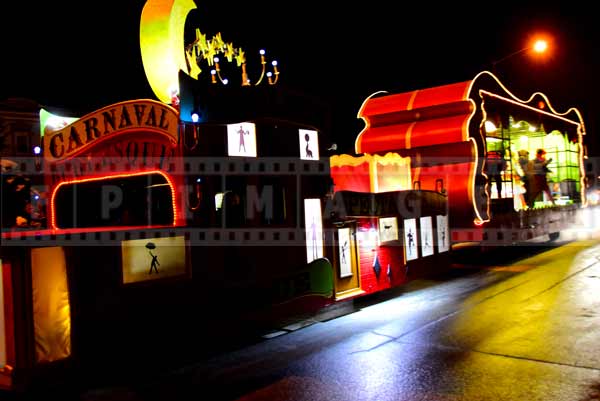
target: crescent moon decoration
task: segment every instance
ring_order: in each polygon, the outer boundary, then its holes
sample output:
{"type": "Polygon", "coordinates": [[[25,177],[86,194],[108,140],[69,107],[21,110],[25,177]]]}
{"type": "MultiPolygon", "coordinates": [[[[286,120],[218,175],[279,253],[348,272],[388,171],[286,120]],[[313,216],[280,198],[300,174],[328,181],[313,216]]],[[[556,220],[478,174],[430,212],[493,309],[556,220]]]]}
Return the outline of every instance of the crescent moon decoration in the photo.
{"type": "MultiPolygon", "coordinates": [[[[224,85],[228,84],[228,79],[223,77],[221,72],[219,55],[223,55],[228,63],[234,63],[241,71],[241,86],[252,86],[246,70],[246,54],[241,48],[234,47],[233,43],[223,41],[220,31],[210,39],[197,28],[195,40],[187,46],[184,42],[185,24],[187,16],[196,7],[193,0],[148,0],[143,8],[140,23],[140,45],[143,64],[148,81],[157,98],[164,103],[177,105],[179,92],[178,77],[179,70],[183,71],[191,77],[197,80],[202,71],[201,65],[205,64],[211,68],[211,83],[218,83],[217,78],[224,85]]],[[[271,63],[273,72],[266,72],[266,64],[265,51],[260,49],[261,73],[254,85],[259,85],[267,75],[270,86],[276,84],[279,77],[278,63],[275,59],[271,63]]]]}
{"type": "Polygon", "coordinates": [[[171,104],[174,92],[178,92],[178,70],[188,71],[184,51],[184,34],[186,17],[196,6],[193,0],[148,0],[143,8],[140,23],[140,47],[144,69],[149,83],[157,98],[164,103],[171,104]]]}

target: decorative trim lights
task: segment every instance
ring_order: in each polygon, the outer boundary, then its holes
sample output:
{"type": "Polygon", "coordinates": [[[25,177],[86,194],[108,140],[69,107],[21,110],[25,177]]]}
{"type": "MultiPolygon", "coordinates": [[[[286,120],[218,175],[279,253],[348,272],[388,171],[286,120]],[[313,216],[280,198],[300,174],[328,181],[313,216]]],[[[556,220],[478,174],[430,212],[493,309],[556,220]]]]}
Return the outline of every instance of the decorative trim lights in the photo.
{"type": "Polygon", "coordinates": [[[259,50],[261,65],[261,71],[259,77],[254,84],[250,79],[247,70],[246,56],[244,51],[240,48],[233,47],[233,43],[227,43],[222,39],[220,31],[211,39],[207,39],[206,34],[202,34],[199,29],[196,29],[196,39],[191,43],[185,47],[186,63],[190,76],[196,78],[201,74],[204,63],[210,68],[211,80],[212,84],[220,83],[226,86],[230,80],[222,75],[221,66],[222,61],[218,56],[222,54],[228,63],[235,63],[236,66],[241,69],[241,86],[256,86],[262,83],[266,75],[267,81],[270,85],[276,84],[279,77],[278,63],[275,59],[271,63],[273,71],[267,72],[267,66],[266,53],[264,49],[259,50]]]}

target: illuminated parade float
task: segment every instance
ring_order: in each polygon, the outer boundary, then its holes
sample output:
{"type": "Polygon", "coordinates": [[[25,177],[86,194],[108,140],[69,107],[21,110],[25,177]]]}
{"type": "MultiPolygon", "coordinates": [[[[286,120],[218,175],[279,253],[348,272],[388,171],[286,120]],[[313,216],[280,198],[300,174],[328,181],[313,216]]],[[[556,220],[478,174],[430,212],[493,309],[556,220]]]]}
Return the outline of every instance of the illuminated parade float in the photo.
{"type": "Polygon", "coordinates": [[[236,320],[251,314],[279,314],[318,308],[334,301],[333,267],[326,256],[324,202],[331,190],[328,159],[322,156],[327,142],[329,110],[313,98],[280,89],[278,64],[260,50],[258,70],[248,68],[243,50],[223,41],[220,33],[208,38],[196,28],[194,41],[184,45],[184,22],[195,4],[191,1],[147,1],[141,14],[140,35],[142,59],[149,82],[159,100],[139,99],[111,104],[76,118],[62,116],[45,107],[39,111],[42,150],[39,158],[23,159],[18,171],[24,174],[42,170],[44,192],[38,198],[26,200],[30,208],[44,210],[47,217],[34,226],[23,224],[24,208],[13,199],[15,215],[3,216],[1,310],[0,386],[9,389],[18,389],[77,373],[101,377],[159,363],[179,363],[199,349],[197,330],[205,322],[236,320]]]}
{"type": "Polygon", "coordinates": [[[23,162],[24,173],[42,167],[46,218],[41,227],[2,226],[0,292],[0,386],[9,389],[23,388],[65,372],[93,372],[99,376],[139,365],[184,359],[193,350],[199,327],[207,318],[274,317],[300,311],[314,311],[333,303],[399,286],[414,278],[432,276],[448,266],[452,245],[469,240],[498,245],[558,233],[585,203],[583,168],[585,128],[577,110],[557,113],[544,95],[536,94],[526,101],[515,98],[491,73],[483,72],[470,81],[400,94],[377,93],[367,98],[357,114],[366,124],[356,139],[356,156],[328,154],[330,131],[328,107],[305,95],[286,91],[278,85],[280,71],[276,61],[268,62],[266,52],[259,52],[260,66],[252,72],[243,50],[223,40],[220,33],[209,38],[197,28],[192,42],[184,43],[185,18],[195,6],[192,0],[149,0],[142,11],[140,34],[142,61],[150,84],[158,100],[139,98],[106,106],[77,118],[66,118],[42,108],[38,114],[42,140],[42,161],[23,162]],[[533,154],[542,147],[551,158],[551,200],[541,192],[526,206],[518,161],[520,150],[533,154]],[[492,154],[503,160],[500,195],[489,186],[485,160],[492,154]]]}
{"type": "Polygon", "coordinates": [[[560,113],[553,109],[545,94],[536,93],[526,100],[517,99],[492,73],[482,72],[469,81],[397,94],[377,93],[366,99],[357,115],[365,121],[365,127],[356,139],[356,153],[384,155],[390,151],[408,159],[409,170],[406,174],[412,187],[447,193],[452,242],[479,241],[496,245],[545,235],[556,236],[558,232],[573,222],[577,210],[586,203],[584,163],[585,151],[583,140],[585,129],[580,113],[575,109],[560,113]],[[519,155],[526,155],[526,162],[534,158],[538,149],[544,149],[548,157],[550,194],[525,190],[534,173],[519,163],[519,155]],[[498,163],[504,167],[495,174],[490,173],[491,165],[498,163]],[[491,175],[499,175],[499,183],[490,184],[491,175]]]}

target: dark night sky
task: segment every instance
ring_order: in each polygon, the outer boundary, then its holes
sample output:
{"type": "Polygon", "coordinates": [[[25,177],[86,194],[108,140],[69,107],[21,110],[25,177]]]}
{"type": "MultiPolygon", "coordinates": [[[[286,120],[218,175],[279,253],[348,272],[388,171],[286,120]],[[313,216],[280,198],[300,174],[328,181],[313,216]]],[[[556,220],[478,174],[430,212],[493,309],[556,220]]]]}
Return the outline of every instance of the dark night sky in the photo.
{"type": "MultiPolygon", "coordinates": [[[[355,117],[363,99],[375,91],[401,92],[468,80],[482,70],[491,68],[491,62],[526,46],[529,36],[540,31],[549,33],[553,39],[553,49],[545,61],[535,61],[523,53],[498,64],[497,75],[515,95],[525,98],[535,91],[545,92],[558,111],[574,106],[581,110],[587,127],[587,141],[592,156],[600,156],[600,147],[595,138],[599,125],[597,92],[599,88],[600,52],[597,44],[600,29],[593,12],[581,3],[565,2],[559,7],[547,2],[502,2],[476,3],[394,2],[374,0],[353,6],[321,1],[283,2],[267,1],[237,3],[196,1],[199,28],[210,35],[220,31],[225,39],[245,49],[249,64],[258,62],[257,49],[264,48],[279,61],[282,84],[308,91],[331,103],[334,108],[334,137],[346,153],[363,124],[355,117]]],[[[144,0],[110,0],[95,3],[79,2],[74,5],[49,3],[42,5],[21,3],[2,13],[12,24],[1,24],[4,74],[0,86],[0,97],[31,97],[46,105],[73,109],[85,113],[118,101],[140,98],[154,98],[143,72],[139,49],[139,19],[144,0]]]]}

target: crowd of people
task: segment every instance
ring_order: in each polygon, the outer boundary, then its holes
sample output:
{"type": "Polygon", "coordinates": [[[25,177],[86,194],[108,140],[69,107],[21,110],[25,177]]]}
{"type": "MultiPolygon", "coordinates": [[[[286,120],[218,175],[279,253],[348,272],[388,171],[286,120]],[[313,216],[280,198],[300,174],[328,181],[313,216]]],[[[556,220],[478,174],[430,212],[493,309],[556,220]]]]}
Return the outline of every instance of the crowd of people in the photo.
{"type": "MultiPolygon", "coordinates": [[[[555,202],[548,184],[548,179],[547,175],[551,172],[548,166],[552,161],[552,158],[546,159],[546,150],[539,148],[536,152],[535,158],[531,159],[527,150],[521,150],[518,152],[519,178],[522,184],[522,194],[524,204],[529,208],[533,208],[539,196],[545,194],[554,206],[555,202]]],[[[486,173],[488,177],[490,190],[494,182],[498,197],[502,199],[502,172],[506,170],[507,164],[503,156],[502,151],[489,151],[486,163],[486,173]]]]}
{"type": "Polygon", "coordinates": [[[32,187],[29,179],[20,175],[3,173],[1,176],[1,192],[2,198],[0,218],[0,225],[2,229],[27,228],[37,228],[44,227],[46,223],[46,219],[43,206],[41,200],[41,195],[35,191],[32,187]]]}

